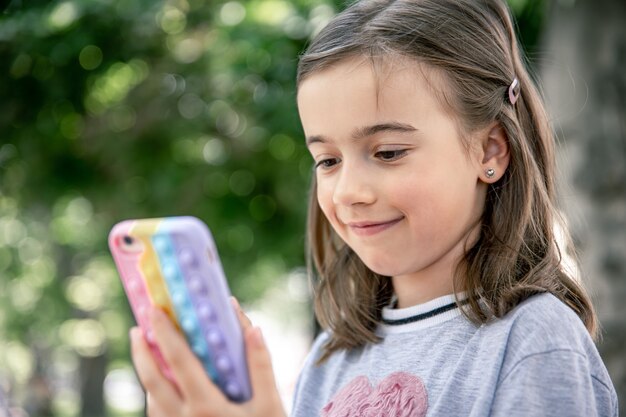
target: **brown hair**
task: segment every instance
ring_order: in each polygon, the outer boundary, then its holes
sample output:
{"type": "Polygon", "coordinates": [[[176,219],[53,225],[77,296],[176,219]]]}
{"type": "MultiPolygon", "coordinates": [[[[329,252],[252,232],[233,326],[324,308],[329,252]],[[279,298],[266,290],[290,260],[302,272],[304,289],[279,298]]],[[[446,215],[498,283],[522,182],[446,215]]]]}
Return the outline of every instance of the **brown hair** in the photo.
{"type": "MultiPolygon", "coordinates": [[[[572,244],[555,205],[555,140],[541,97],[523,61],[508,8],[501,0],[363,0],[355,3],[334,18],[312,42],[300,59],[297,78],[298,85],[310,75],[350,58],[363,57],[373,59],[400,56],[435,69],[443,74],[447,88],[439,92],[446,105],[453,110],[462,132],[472,132],[498,121],[507,134],[511,159],[507,170],[498,182],[489,186],[478,239],[458,264],[454,279],[454,288],[466,291],[470,303],[462,310],[473,322],[482,323],[494,317],[501,317],[529,296],[544,292],[552,293],[576,312],[594,338],[597,331],[597,321],[591,301],[584,288],[563,264],[563,251],[572,257],[572,244]],[[519,80],[522,95],[514,106],[508,100],[508,87],[516,76],[519,80]],[[557,242],[558,226],[566,238],[557,242]]],[[[315,311],[320,324],[331,332],[321,361],[337,350],[348,349],[379,340],[375,333],[383,307],[391,301],[392,289],[389,277],[381,276],[368,269],[353,251],[336,235],[318,205],[316,197],[316,180],[312,179],[308,225],[309,268],[315,283],[315,311]]]]}

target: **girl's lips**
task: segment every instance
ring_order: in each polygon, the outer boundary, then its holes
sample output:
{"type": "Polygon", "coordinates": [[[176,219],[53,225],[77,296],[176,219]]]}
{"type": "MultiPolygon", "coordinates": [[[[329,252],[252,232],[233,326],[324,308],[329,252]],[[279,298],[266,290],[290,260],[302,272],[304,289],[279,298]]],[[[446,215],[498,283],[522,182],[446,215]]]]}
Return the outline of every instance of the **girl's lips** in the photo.
{"type": "Polygon", "coordinates": [[[356,235],[361,236],[370,236],[376,234],[385,230],[393,226],[402,220],[404,217],[399,218],[385,222],[356,222],[346,223],[349,227],[356,235]]]}

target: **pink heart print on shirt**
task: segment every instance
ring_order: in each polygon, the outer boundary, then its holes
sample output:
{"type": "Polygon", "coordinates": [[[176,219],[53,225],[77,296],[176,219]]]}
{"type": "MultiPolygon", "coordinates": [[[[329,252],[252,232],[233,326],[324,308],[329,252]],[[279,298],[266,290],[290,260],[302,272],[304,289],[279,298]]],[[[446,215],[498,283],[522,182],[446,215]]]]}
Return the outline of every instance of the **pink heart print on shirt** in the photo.
{"type": "Polygon", "coordinates": [[[386,376],[374,389],[366,376],[360,376],[354,379],[340,390],[334,397],[322,410],[321,417],[425,417],[428,406],[427,392],[421,378],[402,372],[397,372],[386,376]]]}

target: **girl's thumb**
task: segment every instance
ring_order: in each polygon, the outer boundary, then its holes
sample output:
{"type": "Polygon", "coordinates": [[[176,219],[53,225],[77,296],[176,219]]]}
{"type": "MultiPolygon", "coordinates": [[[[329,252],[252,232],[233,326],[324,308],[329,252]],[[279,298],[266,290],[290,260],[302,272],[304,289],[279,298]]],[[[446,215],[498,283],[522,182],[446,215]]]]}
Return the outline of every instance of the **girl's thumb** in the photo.
{"type": "Polygon", "coordinates": [[[247,346],[247,357],[251,383],[253,390],[262,387],[266,389],[269,383],[275,383],[272,365],[270,355],[268,351],[260,328],[251,326],[246,332],[247,346]]]}
{"type": "Polygon", "coordinates": [[[270,355],[259,327],[251,327],[246,330],[247,353],[247,357],[251,386],[254,398],[263,403],[263,408],[273,409],[277,408],[282,409],[278,393],[270,355]]]}

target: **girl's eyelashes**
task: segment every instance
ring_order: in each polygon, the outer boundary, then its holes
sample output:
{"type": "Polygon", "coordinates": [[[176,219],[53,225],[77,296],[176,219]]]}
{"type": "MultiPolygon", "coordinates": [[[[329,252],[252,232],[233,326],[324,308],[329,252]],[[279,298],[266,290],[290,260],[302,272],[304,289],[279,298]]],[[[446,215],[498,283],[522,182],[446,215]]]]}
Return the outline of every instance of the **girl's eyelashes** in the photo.
{"type": "Polygon", "coordinates": [[[408,150],[406,149],[396,149],[392,150],[382,150],[375,153],[375,157],[379,159],[384,162],[391,162],[399,159],[403,157],[407,154],[408,150]]]}
{"type": "Polygon", "coordinates": [[[322,159],[319,161],[315,163],[315,168],[329,169],[331,168],[339,162],[339,158],[325,158],[327,159],[322,159]]]}
{"type": "MultiPolygon", "coordinates": [[[[374,153],[374,157],[378,159],[383,162],[393,162],[402,158],[407,155],[409,149],[395,149],[391,150],[381,150],[374,153]]],[[[325,158],[321,159],[315,163],[315,168],[330,169],[332,168],[340,162],[341,162],[340,158],[325,158]]]]}

